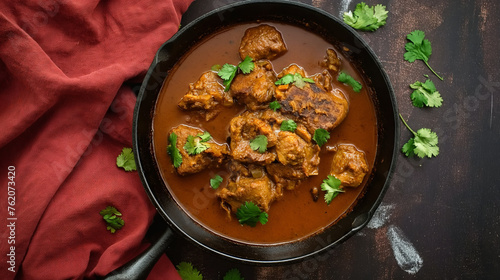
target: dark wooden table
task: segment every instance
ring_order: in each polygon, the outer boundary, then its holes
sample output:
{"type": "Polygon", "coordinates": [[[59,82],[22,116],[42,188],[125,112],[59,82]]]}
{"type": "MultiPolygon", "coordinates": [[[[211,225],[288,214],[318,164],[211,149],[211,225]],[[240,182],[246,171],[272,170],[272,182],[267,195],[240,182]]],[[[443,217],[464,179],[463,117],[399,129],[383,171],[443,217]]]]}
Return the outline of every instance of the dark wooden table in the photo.
{"type": "MultiPolygon", "coordinates": [[[[379,210],[368,226],[339,246],[318,257],[292,265],[259,267],[233,262],[208,252],[177,236],[166,252],[174,264],[184,261],[190,262],[201,271],[205,279],[221,279],[227,270],[238,267],[245,279],[481,279],[500,279],[500,168],[496,160],[500,158],[500,16],[500,2],[493,0],[472,1],[430,0],[395,1],[365,1],[371,5],[379,3],[387,6],[389,17],[385,26],[373,33],[359,32],[379,57],[394,86],[400,112],[414,129],[426,127],[438,132],[440,152],[438,157],[430,159],[409,159],[401,153],[393,180],[379,210]],[[433,52],[429,62],[434,69],[444,77],[444,82],[435,78],[422,62],[408,63],[403,58],[406,35],[416,29],[423,30],[432,44],[433,52]],[[424,74],[428,74],[435,83],[444,100],[442,108],[416,108],[411,105],[409,83],[425,80],[424,74]]],[[[184,24],[213,9],[237,1],[231,0],[196,0],[182,19],[184,24]]],[[[301,0],[339,17],[345,10],[353,10],[357,1],[301,0]]],[[[403,144],[409,139],[411,133],[402,126],[400,138],[403,144]]]]}

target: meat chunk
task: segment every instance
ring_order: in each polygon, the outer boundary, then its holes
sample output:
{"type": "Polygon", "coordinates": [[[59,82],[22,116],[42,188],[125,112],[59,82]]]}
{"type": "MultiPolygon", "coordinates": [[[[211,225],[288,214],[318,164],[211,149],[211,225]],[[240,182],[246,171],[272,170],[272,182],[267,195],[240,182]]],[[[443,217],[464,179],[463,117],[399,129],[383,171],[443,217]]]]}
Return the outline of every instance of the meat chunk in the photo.
{"type": "Polygon", "coordinates": [[[265,24],[264,24],[247,29],[240,43],[239,52],[241,59],[243,59],[247,56],[249,56],[255,61],[263,59],[267,59],[271,60],[276,57],[285,53],[287,49],[280,32],[276,28],[265,24]]]}
{"type": "Polygon", "coordinates": [[[246,105],[250,110],[255,110],[261,107],[267,106],[267,104],[273,97],[275,89],[275,84],[276,78],[270,62],[265,60],[262,60],[254,63],[255,65],[254,70],[248,74],[239,73],[234,79],[231,85],[230,89],[233,96],[238,102],[246,105]]]}
{"type": "Polygon", "coordinates": [[[366,162],[365,154],[361,151],[357,150],[354,146],[350,145],[338,145],[335,150],[335,154],[333,158],[331,170],[330,174],[338,178],[341,182],[342,186],[357,187],[362,183],[365,176],[369,172],[368,166],[366,162]]]}
{"type": "Polygon", "coordinates": [[[229,153],[228,146],[225,144],[219,144],[212,140],[207,141],[206,143],[210,147],[198,154],[191,155],[186,151],[185,146],[189,136],[197,137],[199,135],[203,134],[203,130],[184,125],[179,125],[171,130],[170,133],[175,133],[177,136],[177,141],[176,146],[182,157],[182,164],[176,169],[179,175],[185,175],[199,172],[206,168],[219,166],[223,163],[229,153]]]}
{"type": "Polygon", "coordinates": [[[233,99],[228,93],[224,91],[224,86],[218,81],[220,80],[216,73],[212,71],[207,71],[194,83],[190,83],[188,92],[183,96],[178,105],[181,108],[185,110],[193,110],[198,112],[208,121],[214,118],[220,111],[223,106],[231,106],[233,103],[233,99]]]}
{"type": "Polygon", "coordinates": [[[228,212],[228,216],[231,217],[231,212],[236,212],[239,207],[247,201],[252,202],[256,205],[263,211],[269,211],[270,205],[277,197],[274,183],[269,178],[265,172],[264,168],[260,166],[252,165],[247,166],[237,162],[233,162],[230,164],[231,174],[227,186],[221,188],[216,192],[221,201],[221,206],[228,212]]]}
{"type": "Polygon", "coordinates": [[[282,113],[291,115],[301,123],[305,125],[312,135],[316,129],[321,128],[331,131],[343,121],[348,112],[348,104],[347,100],[340,91],[336,90],[330,91],[326,91],[322,85],[317,83],[307,83],[302,89],[294,85],[277,88],[275,97],[280,103],[282,113]]]}
{"type": "Polygon", "coordinates": [[[339,71],[340,70],[341,62],[336,53],[335,50],[331,49],[327,49],[326,54],[327,52],[325,59],[321,62],[321,66],[325,67],[332,75],[336,75],[339,71]]]}
{"type": "Polygon", "coordinates": [[[276,145],[277,138],[271,125],[260,118],[263,112],[259,111],[253,112],[247,111],[242,114],[232,119],[230,123],[230,132],[231,142],[230,140],[231,154],[232,158],[238,161],[263,165],[268,164],[274,161],[276,157],[275,151],[268,149],[276,145]],[[263,135],[267,137],[268,144],[267,145],[268,150],[262,153],[256,150],[253,150],[250,145],[250,141],[254,140],[258,135],[263,135]]]}

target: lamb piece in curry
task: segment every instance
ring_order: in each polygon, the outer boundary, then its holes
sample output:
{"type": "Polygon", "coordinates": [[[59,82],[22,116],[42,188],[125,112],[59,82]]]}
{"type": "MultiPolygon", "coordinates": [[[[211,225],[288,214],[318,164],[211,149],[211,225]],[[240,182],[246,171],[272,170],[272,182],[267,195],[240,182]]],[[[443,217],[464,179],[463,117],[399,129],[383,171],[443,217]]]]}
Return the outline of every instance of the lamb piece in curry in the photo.
{"type": "Polygon", "coordinates": [[[205,143],[208,147],[207,149],[197,154],[189,154],[184,147],[188,141],[188,137],[194,137],[194,141],[200,141],[198,135],[204,134],[203,130],[184,125],[179,125],[171,130],[169,134],[175,133],[177,136],[177,141],[176,146],[182,157],[182,164],[176,169],[180,176],[199,172],[204,169],[221,165],[225,160],[229,152],[228,148],[226,144],[219,144],[211,140],[210,140],[205,143]]]}
{"type": "Polygon", "coordinates": [[[231,106],[233,103],[233,98],[228,93],[224,91],[224,86],[220,83],[220,79],[214,71],[207,71],[201,75],[201,76],[196,82],[189,85],[189,90],[182,98],[178,104],[179,107],[185,110],[191,110],[199,113],[208,121],[214,118],[224,106],[231,106]]]}
{"type": "Polygon", "coordinates": [[[255,61],[263,59],[271,60],[276,57],[281,55],[287,51],[287,49],[281,34],[275,27],[265,24],[255,27],[247,29],[240,43],[239,52],[241,59],[245,59],[246,56],[250,56],[255,61]]]}
{"type": "Polygon", "coordinates": [[[365,155],[362,151],[357,150],[354,146],[342,144],[337,146],[334,148],[335,154],[332,161],[332,165],[330,174],[336,177],[341,181],[342,186],[351,187],[357,187],[362,183],[365,176],[369,171],[365,155]]]}
{"type": "Polygon", "coordinates": [[[253,71],[248,74],[241,73],[235,76],[230,88],[231,94],[239,103],[244,104],[250,109],[253,110],[264,107],[272,100],[275,89],[276,75],[273,70],[272,65],[268,60],[261,60],[254,63],[255,66],[253,71]]]}

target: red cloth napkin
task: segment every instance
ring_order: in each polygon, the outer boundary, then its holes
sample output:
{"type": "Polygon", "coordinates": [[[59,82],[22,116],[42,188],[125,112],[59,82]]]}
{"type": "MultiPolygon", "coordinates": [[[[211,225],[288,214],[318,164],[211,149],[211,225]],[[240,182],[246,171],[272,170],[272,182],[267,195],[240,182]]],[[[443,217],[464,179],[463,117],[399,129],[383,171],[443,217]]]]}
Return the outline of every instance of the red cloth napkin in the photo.
{"type": "MultiPolygon", "coordinates": [[[[2,279],[91,279],[108,273],[130,260],[148,246],[143,239],[155,213],[136,172],[127,172],[116,166],[116,158],[124,147],[132,147],[132,116],[136,98],[130,87],[123,83],[135,79],[139,83],[150,64],[157,49],[178,30],[181,15],[193,0],[116,0],[112,1],[46,0],[28,0],[24,1],[0,1],[0,221],[0,274],[2,279]],[[116,207],[123,215],[125,226],[113,234],[106,230],[106,225],[99,212],[109,205],[116,207]]],[[[149,279],[180,279],[169,259],[165,255],[155,267],[149,279]]]]}

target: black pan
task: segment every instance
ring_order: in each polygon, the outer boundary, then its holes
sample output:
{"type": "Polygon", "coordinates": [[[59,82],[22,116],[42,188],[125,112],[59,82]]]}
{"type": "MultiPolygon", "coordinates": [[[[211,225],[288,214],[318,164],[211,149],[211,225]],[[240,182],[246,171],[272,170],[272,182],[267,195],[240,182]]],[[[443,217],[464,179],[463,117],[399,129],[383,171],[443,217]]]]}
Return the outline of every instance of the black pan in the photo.
{"type": "MultiPolygon", "coordinates": [[[[146,191],[153,204],[175,234],[181,235],[200,246],[214,253],[231,259],[253,264],[279,264],[301,260],[333,247],[346,240],[366,225],[381,201],[387,189],[395,163],[398,149],[399,129],[396,102],[391,84],[378,59],[374,53],[357,32],[332,15],[308,5],[287,1],[245,1],[223,7],[215,10],[195,20],[181,29],[159,49],[141,87],[135,109],[133,128],[133,147],[138,171],[146,191]],[[152,118],[155,106],[163,81],[180,58],[188,52],[190,47],[204,37],[213,33],[223,27],[245,22],[256,22],[257,20],[276,21],[300,26],[320,35],[335,46],[349,48],[347,55],[367,78],[375,93],[374,101],[377,109],[378,137],[378,147],[373,170],[365,193],[349,214],[332,226],[318,234],[300,241],[270,246],[250,245],[231,241],[206,230],[190,218],[178,205],[169,192],[161,176],[154,156],[152,140],[152,118]]],[[[113,274],[109,279],[134,279],[141,276],[120,276],[120,273],[152,266],[149,260],[155,261],[156,257],[145,253],[145,258],[113,274]]],[[[157,253],[161,254],[165,243],[172,232],[168,229],[156,248],[157,253]]]]}

